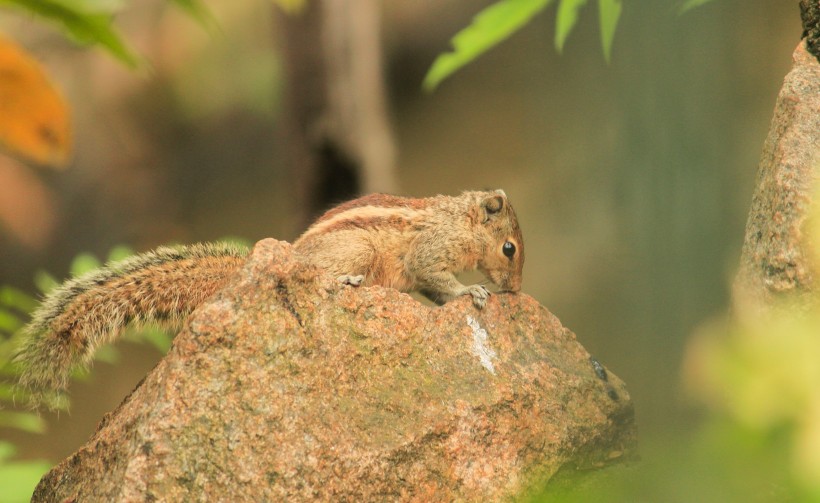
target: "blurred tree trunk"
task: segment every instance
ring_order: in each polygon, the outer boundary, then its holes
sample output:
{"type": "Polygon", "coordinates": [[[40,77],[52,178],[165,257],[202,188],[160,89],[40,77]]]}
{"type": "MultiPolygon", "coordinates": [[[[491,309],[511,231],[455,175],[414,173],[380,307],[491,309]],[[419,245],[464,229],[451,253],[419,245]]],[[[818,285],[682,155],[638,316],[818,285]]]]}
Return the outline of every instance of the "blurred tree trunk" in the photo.
{"type": "Polygon", "coordinates": [[[778,97],[771,126],[763,150],[743,245],[740,268],[735,284],[734,299],[736,307],[749,305],[758,308],[768,307],[782,294],[792,294],[805,304],[809,302],[817,288],[816,270],[811,267],[811,247],[804,232],[805,223],[817,206],[818,175],[820,171],[820,61],[807,50],[808,40],[803,40],[794,52],[792,69],[786,77],[778,97]]]}
{"type": "Polygon", "coordinates": [[[382,67],[382,46],[380,36],[380,3],[376,0],[308,0],[304,12],[292,15],[279,13],[284,49],[287,78],[285,121],[286,154],[293,174],[293,182],[302,224],[306,224],[319,212],[331,205],[362,192],[392,192],[396,190],[394,140],[387,109],[382,67]]]}

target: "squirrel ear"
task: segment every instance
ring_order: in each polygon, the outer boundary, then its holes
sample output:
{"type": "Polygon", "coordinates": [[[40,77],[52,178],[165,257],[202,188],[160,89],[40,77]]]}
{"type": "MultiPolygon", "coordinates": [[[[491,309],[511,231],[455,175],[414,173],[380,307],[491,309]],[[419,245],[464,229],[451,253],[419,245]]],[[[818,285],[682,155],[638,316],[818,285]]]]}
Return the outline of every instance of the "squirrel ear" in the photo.
{"type": "Polygon", "coordinates": [[[487,197],[482,201],[481,206],[484,210],[485,213],[484,222],[488,221],[491,218],[495,215],[501,212],[504,207],[505,200],[504,196],[500,194],[498,194],[487,197]]]}

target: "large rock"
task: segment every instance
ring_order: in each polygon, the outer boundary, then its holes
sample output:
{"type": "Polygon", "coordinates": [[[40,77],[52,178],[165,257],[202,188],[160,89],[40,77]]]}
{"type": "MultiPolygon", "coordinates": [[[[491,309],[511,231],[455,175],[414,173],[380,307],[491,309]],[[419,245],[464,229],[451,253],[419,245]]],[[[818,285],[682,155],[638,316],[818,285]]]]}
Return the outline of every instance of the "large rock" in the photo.
{"type": "Polygon", "coordinates": [[[466,296],[442,307],[429,307],[394,289],[346,287],[293,261],[288,243],[265,239],[257,244],[246,266],[225,288],[194,313],[167,355],[118,409],[106,416],[88,443],[46,475],[34,493],[34,501],[380,501],[499,500],[543,483],[560,468],[599,466],[627,455],[634,441],[633,408],[623,383],[591,357],[553,315],[527,295],[500,294],[492,297],[483,311],[477,311],[466,296]]]}
{"type": "Polygon", "coordinates": [[[767,307],[782,294],[789,294],[808,303],[813,302],[812,292],[816,290],[816,279],[812,270],[810,244],[806,242],[805,224],[816,204],[817,179],[820,172],[820,62],[806,51],[806,40],[802,40],[793,54],[793,67],[785,79],[776,103],[773,118],[760,161],[754,193],[745,232],[740,267],[735,284],[735,304],[741,306],[750,304],[757,308],[767,307]]]}

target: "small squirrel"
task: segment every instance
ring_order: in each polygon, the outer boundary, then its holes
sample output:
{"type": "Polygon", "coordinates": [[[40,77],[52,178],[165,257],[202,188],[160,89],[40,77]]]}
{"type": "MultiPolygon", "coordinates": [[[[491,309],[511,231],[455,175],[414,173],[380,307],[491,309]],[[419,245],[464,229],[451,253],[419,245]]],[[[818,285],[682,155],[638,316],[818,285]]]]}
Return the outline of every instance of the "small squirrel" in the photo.
{"type": "MultiPolygon", "coordinates": [[[[524,244],[517,218],[503,190],[491,191],[467,191],[458,196],[438,196],[427,198],[409,198],[380,194],[368,195],[342,204],[329,210],[311,225],[292,245],[297,259],[322,269],[346,284],[357,286],[379,285],[405,291],[417,290],[439,305],[461,295],[470,295],[476,308],[483,308],[490,293],[483,285],[464,285],[456,279],[455,273],[479,269],[503,291],[520,291],[524,258],[524,244]]],[[[230,244],[213,243],[161,248],[104,267],[65,282],[46,297],[26,327],[27,336],[15,360],[23,365],[20,384],[36,393],[43,391],[58,394],[67,387],[70,371],[77,365],[88,365],[98,347],[115,339],[129,323],[177,324],[222,286],[246,260],[247,250],[230,244]]]]}

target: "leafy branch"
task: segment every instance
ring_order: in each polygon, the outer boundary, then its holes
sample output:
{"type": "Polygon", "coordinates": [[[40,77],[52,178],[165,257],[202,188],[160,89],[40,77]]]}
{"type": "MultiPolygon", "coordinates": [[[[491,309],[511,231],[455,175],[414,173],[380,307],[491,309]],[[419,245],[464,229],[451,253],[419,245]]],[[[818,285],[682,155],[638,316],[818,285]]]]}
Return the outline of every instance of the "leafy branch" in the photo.
{"type": "MultiPolygon", "coordinates": [[[[470,25],[459,31],[452,39],[453,50],[441,54],[434,60],[423,81],[422,86],[425,91],[431,92],[444,80],[461,68],[500,43],[519,30],[552,4],[552,0],[499,0],[476,14],[470,25]]],[[[622,11],[622,0],[597,0],[598,18],[601,45],[604,58],[607,63],[611,62],[613,42],[622,11]]],[[[588,4],[588,0],[558,0],[555,27],[555,45],[557,52],[562,53],[567,39],[577,24],[580,11],[588,4]]],[[[677,11],[682,13],[712,0],[686,0],[677,11]]]]}
{"type": "MultiPolygon", "coordinates": [[[[500,0],[479,12],[474,18],[471,24],[457,33],[452,40],[453,50],[439,55],[433,63],[422,84],[425,90],[431,91],[437,87],[439,83],[462,67],[501,42],[519,30],[552,4],[552,0],[500,0]]],[[[616,27],[621,13],[621,0],[597,0],[603,53],[607,63],[611,57],[611,50],[616,27]]],[[[556,22],[556,33],[555,44],[558,51],[562,51],[567,38],[576,24],[580,10],[586,5],[588,0],[559,0],[556,22]]]]}
{"type": "MultiPolygon", "coordinates": [[[[30,14],[59,27],[69,38],[82,45],[98,46],[106,50],[118,60],[130,67],[137,67],[141,60],[136,53],[126,42],[113,23],[117,9],[123,2],[101,2],[90,0],[0,0],[0,6],[30,14]]],[[[213,25],[213,18],[202,0],[168,0],[205,26],[213,25]]]]}

